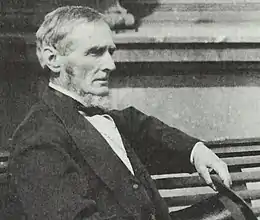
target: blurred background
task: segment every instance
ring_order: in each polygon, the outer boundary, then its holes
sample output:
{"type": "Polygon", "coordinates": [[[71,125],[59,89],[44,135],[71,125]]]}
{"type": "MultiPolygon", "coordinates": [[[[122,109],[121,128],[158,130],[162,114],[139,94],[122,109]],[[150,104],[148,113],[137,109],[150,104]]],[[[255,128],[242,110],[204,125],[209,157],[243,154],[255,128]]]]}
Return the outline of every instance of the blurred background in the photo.
{"type": "MultiPolygon", "coordinates": [[[[207,140],[215,140],[229,138],[260,137],[260,119],[259,115],[260,105],[260,79],[259,74],[260,44],[260,30],[259,26],[260,16],[260,1],[224,0],[205,1],[199,0],[121,0],[121,5],[134,15],[138,25],[138,30],[126,29],[113,34],[118,50],[114,55],[117,65],[117,69],[111,76],[111,99],[114,108],[121,109],[129,105],[133,105],[148,114],[152,114],[168,124],[179,128],[192,135],[207,140]]],[[[44,15],[58,6],[70,4],[89,5],[102,11],[114,4],[114,0],[89,1],[85,0],[41,0],[37,1],[27,0],[9,0],[0,2],[1,7],[0,60],[0,146],[6,147],[14,129],[21,121],[30,107],[39,97],[46,84],[47,80],[40,68],[35,55],[34,34],[44,15]]]]}

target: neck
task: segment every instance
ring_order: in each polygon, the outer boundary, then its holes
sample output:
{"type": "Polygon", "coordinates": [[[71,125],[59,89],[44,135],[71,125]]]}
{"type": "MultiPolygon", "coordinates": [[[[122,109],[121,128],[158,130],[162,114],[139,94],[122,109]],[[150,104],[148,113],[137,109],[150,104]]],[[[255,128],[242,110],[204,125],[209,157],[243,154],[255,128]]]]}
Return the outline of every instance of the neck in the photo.
{"type": "Polygon", "coordinates": [[[83,106],[88,107],[98,107],[104,110],[109,110],[110,108],[110,104],[109,95],[107,96],[99,96],[91,94],[88,94],[80,95],[75,91],[73,91],[67,88],[65,88],[61,85],[54,83],[56,82],[50,81],[49,86],[50,87],[55,90],[65,95],[70,97],[83,105],[83,106]]]}
{"type": "Polygon", "coordinates": [[[79,102],[82,104],[83,104],[83,100],[82,97],[81,97],[75,92],[68,90],[70,89],[65,88],[62,86],[51,81],[50,83],[49,81],[49,87],[50,87],[55,90],[65,95],[70,97],[79,102]]]}

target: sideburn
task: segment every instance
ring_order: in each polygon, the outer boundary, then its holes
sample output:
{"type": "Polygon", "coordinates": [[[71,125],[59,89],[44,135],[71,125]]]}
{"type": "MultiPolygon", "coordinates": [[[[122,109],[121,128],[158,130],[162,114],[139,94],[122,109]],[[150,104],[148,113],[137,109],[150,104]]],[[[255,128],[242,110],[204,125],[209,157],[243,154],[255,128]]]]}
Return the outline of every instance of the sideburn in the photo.
{"type": "Polygon", "coordinates": [[[66,75],[67,81],[66,79],[67,83],[67,87],[68,89],[74,91],[72,92],[76,92],[76,89],[73,83],[73,78],[75,75],[73,70],[72,65],[68,64],[67,66],[66,64],[65,70],[67,77],[66,75]]]}
{"type": "Polygon", "coordinates": [[[72,64],[68,63],[68,65],[66,65],[65,69],[67,76],[66,74],[67,81],[66,79],[67,83],[67,86],[68,90],[72,91],[73,92],[74,92],[80,96],[83,96],[82,91],[79,90],[73,81],[74,81],[75,75],[74,71],[73,66],[72,64]]]}
{"type": "Polygon", "coordinates": [[[67,65],[65,69],[66,73],[70,76],[74,76],[73,69],[71,65],[67,65]]]}

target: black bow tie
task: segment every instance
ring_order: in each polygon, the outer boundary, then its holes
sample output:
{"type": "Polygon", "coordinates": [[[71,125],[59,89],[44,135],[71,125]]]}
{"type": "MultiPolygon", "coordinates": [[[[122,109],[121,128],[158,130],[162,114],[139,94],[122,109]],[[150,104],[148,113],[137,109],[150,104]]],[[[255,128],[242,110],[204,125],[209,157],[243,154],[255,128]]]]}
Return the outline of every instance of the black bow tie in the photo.
{"type": "Polygon", "coordinates": [[[85,107],[84,105],[80,104],[77,105],[77,110],[80,111],[84,112],[87,116],[91,116],[98,115],[106,114],[106,111],[98,107],[85,107]]]}

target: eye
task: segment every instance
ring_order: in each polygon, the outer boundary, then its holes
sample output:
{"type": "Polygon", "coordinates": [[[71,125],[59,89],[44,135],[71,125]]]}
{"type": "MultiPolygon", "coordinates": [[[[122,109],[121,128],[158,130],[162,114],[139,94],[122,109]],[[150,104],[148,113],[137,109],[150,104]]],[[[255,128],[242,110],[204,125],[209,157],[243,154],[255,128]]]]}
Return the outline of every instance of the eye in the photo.
{"type": "Polygon", "coordinates": [[[109,48],[108,50],[111,56],[112,56],[116,49],[117,48],[109,48]]]}
{"type": "Polygon", "coordinates": [[[85,53],[85,57],[86,55],[97,56],[101,56],[105,53],[106,49],[105,47],[94,47],[96,48],[92,48],[85,53]]]}

